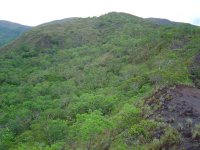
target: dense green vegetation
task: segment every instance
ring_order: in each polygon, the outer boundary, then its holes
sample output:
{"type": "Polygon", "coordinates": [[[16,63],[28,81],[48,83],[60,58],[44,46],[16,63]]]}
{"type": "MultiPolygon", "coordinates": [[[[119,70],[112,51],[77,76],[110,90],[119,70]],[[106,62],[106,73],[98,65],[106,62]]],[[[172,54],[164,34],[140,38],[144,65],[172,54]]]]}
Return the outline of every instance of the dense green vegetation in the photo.
{"type": "MultiPolygon", "coordinates": [[[[157,88],[169,85],[180,84],[184,84],[193,85],[189,69],[195,57],[199,52],[200,42],[200,28],[188,24],[168,25],[159,25],[131,15],[120,13],[110,13],[97,18],[78,18],[42,25],[34,28],[25,34],[14,42],[0,50],[0,80],[1,86],[0,90],[1,94],[0,99],[0,149],[32,150],[89,149],[109,149],[113,150],[159,148],[165,145],[175,146],[180,140],[180,135],[170,127],[167,127],[166,132],[160,140],[155,139],[153,133],[157,128],[164,128],[162,125],[154,121],[143,119],[142,110],[139,106],[143,99],[151,95],[157,88]]],[[[198,135],[194,132],[194,136],[198,135]]]]}
{"type": "Polygon", "coordinates": [[[15,39],[20,36],[20,35],[26,31],[30,30],[31,27],[22,25],[19,24],[6,21],[0,20],[0,46],[4,45],[15,39]]]}

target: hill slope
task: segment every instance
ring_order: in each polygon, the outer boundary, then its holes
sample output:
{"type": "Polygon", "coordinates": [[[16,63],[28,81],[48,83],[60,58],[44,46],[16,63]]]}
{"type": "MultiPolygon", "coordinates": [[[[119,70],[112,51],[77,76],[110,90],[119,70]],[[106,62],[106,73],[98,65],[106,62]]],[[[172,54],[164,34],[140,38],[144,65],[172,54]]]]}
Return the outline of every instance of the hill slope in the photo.
{"type": "Polygon", "coordinates": [[[4,44],[8,43],[13,40],[17,38],[19,36],[26,31],[30,30],[31,27],[22,25],[15,23],[10,22],[8,21],[0,20],[0,46],[4,45],[4,44]]]}
{"type": "Polygon", "coordinates": [[[159,25],[171,26],[175,25],[179,25],[179,23],[178,22],[174,22],[167,19],[155,18],[146,18],[146,20],[151,22],[152,23],[159,25]]]}
{"type": "MultiPolygon", "coordinates": [[[[194,85],[192,81],[193,77],[199,78],[199,74],[198,62],[195,58],[199,54],[200,40],[200,28],[186,24],[182,24],[170,26],[152,23],[147,20],[123,13],[117,13],[113,12],[102,16],[90,18],[75,18],[49,23],[36,27],[22,35],[20,38],[0,49],[1,54],[0,71],[1,94],[0,99],[0,149],[89,149],[109,149],[113,150],[120,149],[145,149],[180,148],[184,139],[178,131],[170,124],[162,120],[164,118],[157,119],[148,117],[151,113],[150,106],[143,105],[144,100],[148,100],[158,88],[180,84],[194,85]],[[189,72],[193,72],[192,77],[189,72]]],[[[199,122],[195,122],[192,139],[199,141],[199,122]]],[[[190,146],[194,148],[199,147],[195,145],[190,146]]],[[[156,102],[161,99],[155,99],[156,102]]],[[[159,105],[155,105],[156,109],[159,105]]]]}

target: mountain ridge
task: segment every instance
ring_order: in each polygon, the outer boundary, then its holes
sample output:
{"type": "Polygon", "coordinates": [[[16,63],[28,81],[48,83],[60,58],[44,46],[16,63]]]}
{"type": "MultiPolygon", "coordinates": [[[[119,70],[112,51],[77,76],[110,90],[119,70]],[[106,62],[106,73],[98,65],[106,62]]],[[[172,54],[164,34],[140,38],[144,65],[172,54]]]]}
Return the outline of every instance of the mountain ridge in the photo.
{"type": "MultiPolygon", "coordinates": [[[[151,25],[149,24],[150,23],[139,17],[126,13],[113,12],[103,15],[99,17],[89,17],[89,18],[70,18],[48,22],[35,27],[21,37],[21,42],[20,39],[18,39],[12,43],[10,44],[10,46],[8,45],[9,48],[13,43],[16,47],[19,40],[19,43],[23,43],[26,45],[27,42],[29,44],[33,43],[32,47],[36,47],[36,48],[51,48],[55,46],[58,47],[63,48],[67,46],[74,42],[73,41],[80,40],[80,41],[77,41],[79,44],[87,42],[95,42],[96,43],[98,40],[97,38],[99,38],[100,36],[106,36],[102,34],[106,34],[106,33],[103,28],[106,27],[106,24],[101,24],[105,20],[107,22],[107,25],[112,25],[112,24],[119,27],[124,25],[125,23],[134,23],[139,25],[141,21],[141,23],[146,23],[147,25],[151,25]],[[67,30],[78,28],[80,32],[71,31],[71,33],[67,32],[67,30]],[[109,22],[109,16],[111,20],[112,18],[118,18],[119,20],[116,19],[115,22],[109,22]],[[29,35],[38,36],[38,37],[31,37],[29,38],[29,35]],[[84,31],[81,31],[81,30],[87,30],[87,33],[84,33],[84,31]],[[69,37],[69,34],[72,37],[71,39],[67,39],[69,37]],[[74,33],[75,34],[74,37],[72,37],[74,33]],[[69,40],[69,42],[67,43],[67,40],[69,40]],[[72,38],[74,38],[75,40],[72,39],[72,38]],[[117,25],[117,22],[118,22],[118,25],[117,25]],[[102,32],[104,32],[104,33],[102,33],[102,32]],[[59,38],[58,36],[60,36],[59,38]],[[36,40],[38,40],[37,42],[36,40]],[[121,20],[120,20],[121,17],[121,20]],[[85,29],[82,28],[85,28],[85,29]],[[54,36],[57,35],[57,36],[54,36]]],[[[110,27],[110,30],[112,28],[113,32],[115,27],[110,27]]],[[[77,44],[77,43],[74,43],[74,44],[77,44]]],[[[73,47],[73,45],[72,46],[73,47]]]]}
{"type": "Polygon", "coordinates": [[[118,12],[110,12],[110,13],[97,17],[80,18],[76,17],[68,18],[53,21],[42,24],[35,27],[21,37],[21,41],[18,39],[10,44],[8,44],[8,48],[6,49],[10,49],[10,45],[18,43],[22,43],[24,40],[24,45],[33,43],[32,47],[39,48],[47,48],[58,47],[63,48],[71,44],[73,39],[68,39],[66,40],[70,40],[68,44],[65,39],[69,37],[69,35],[72,36],[71,33],[67,33],[67,28],[69,28],[75,24],[77,24],[81,22],[85,22],[85,24],[80,25],[79,29],[83,28],[87,28],[87,24],[90,24],[88,28],[90,28],[88,32],[86,33],[74,33],[76,34],[74,38],[79,38],[77,39],[82,40],[84,41],[79,41],[79,43],[83,42],[84,43],[88,41],[95,42],[94,40],[98,37],[99,31],[97,31],[98,22],[95,22],[95,20],[99,20],[102,18],[106,18],[106,16],[110,16],[114,17],[118,15],[122,18],[124,17],[123,21],[126,21],[125,17],[126,18],[133,21],[132,23],[136,23],[139,25],[141,21],[142,25],[150,26],[155,29],[154,25],[158,25],[158,27],[167,26],[172,26],[176,27],[177,25],[184,26],[194,26],[192,25],[183,23],[175,22],[166,19],[154,18],[141,18],[130,14],[118,12]],[[28,36],[32,34],[32,36],[35,31],[35,36],[37,35],[38,37],[33,37],[29,38],[28,36]],[[95,32],[92,32],[92,30],[96,30],[95,32]],[[57,38],[56,39],[54,35],[58,35],[56,36],[57,38]],[[133,20],[134,17],[135,21],[135,22],[133,20]],[[87,36],[87,39],[83,39],[86,38],[87,36]],[[58,37],[59,34],[60,37],[58,37]],[[61,33],[56,33],[59,32],[61,33]],[[89,34],[91,35],[86,35],[89,34]],[[89,38],[92,37],[94,38],[89,38]]]}
{"type": "Polygon", "coordinates": [[[31,29],[31,27],[29,26],[22,25],[17,23],[9,22],[11,21],[0,20],[0,45],[4,45],[14,40],[18,37],[23,33],[31,29]]]}

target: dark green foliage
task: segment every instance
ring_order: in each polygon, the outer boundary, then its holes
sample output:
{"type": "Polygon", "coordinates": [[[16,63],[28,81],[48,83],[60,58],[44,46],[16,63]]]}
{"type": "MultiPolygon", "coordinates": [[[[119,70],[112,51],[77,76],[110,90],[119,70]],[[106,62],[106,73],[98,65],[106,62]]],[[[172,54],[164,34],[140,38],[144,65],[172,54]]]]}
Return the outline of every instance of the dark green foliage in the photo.
{"type": "MultiPolygon", "coordinates": [[[[199,52],[199,36],[200,32],[199,28],[185,24],[176,26],[168,26],[156,25],[145,20],[134,16],[122,13],[110,13],[97,18],[74,18],[42,25],[34,28],[12,43],[1,49],[0,62],[0,81],[1,85],[0,92],[0,149],[43,149],[47,150],[52,149],[115,149],[132,148],[132,145],[126,142],[126,137],[132,129],[131,143],[135,143],[135,137],[142,135],[146,138],[146,142],[152,142],[152,134],[151,130],[155,123],[146,121],[142,116],[142,109],[136,107],[138,102],[151,95],[154,90],[162,86],[178,84],[192,84],[188,68],[191,64],[194,56],[199,52]]],[[[138,144],[134,146],[142,146],[138,144]]]]}

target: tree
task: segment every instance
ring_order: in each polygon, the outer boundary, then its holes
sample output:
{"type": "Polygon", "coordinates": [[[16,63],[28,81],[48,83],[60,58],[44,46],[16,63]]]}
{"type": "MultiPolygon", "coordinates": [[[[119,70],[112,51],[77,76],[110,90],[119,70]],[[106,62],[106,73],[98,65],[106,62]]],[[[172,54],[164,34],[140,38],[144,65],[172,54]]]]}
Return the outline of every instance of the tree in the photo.
{"type": "Polygon", "coordinates": [[[94,111],[89,114],[85,114],[77,115],[77,118],[75,123],[72,128],[74,128],[73,129],[75,136],[80,143],[82,142],[86,143],[86,146],[87,150],[90,150],[91,148],[92,143],[95,139],[96,136],[101,133],[105,130],[110,128],[112,127],[112,123],[107,119],[104,117],[100,111],[94,111]]]}
{"type": "Polygon", "coordinates": [[[47,122],[47,125],[45,129],[44,129],[46,136],[48,140],[48,143],[51,144],[55,143],[57,141],[65,139],[67,135],[68,127],[67,122],[62,120],[56,119],[58,120],[51,120],[47,122]]]}
{"type": "Polygon", "coordinates": [[[7,128],[4,129],[0,129],[0,148],[1,150],[5,150],[9,148],[13,143],[14,139],[14,134],[11,132],[12,131],[7,128]]]}

